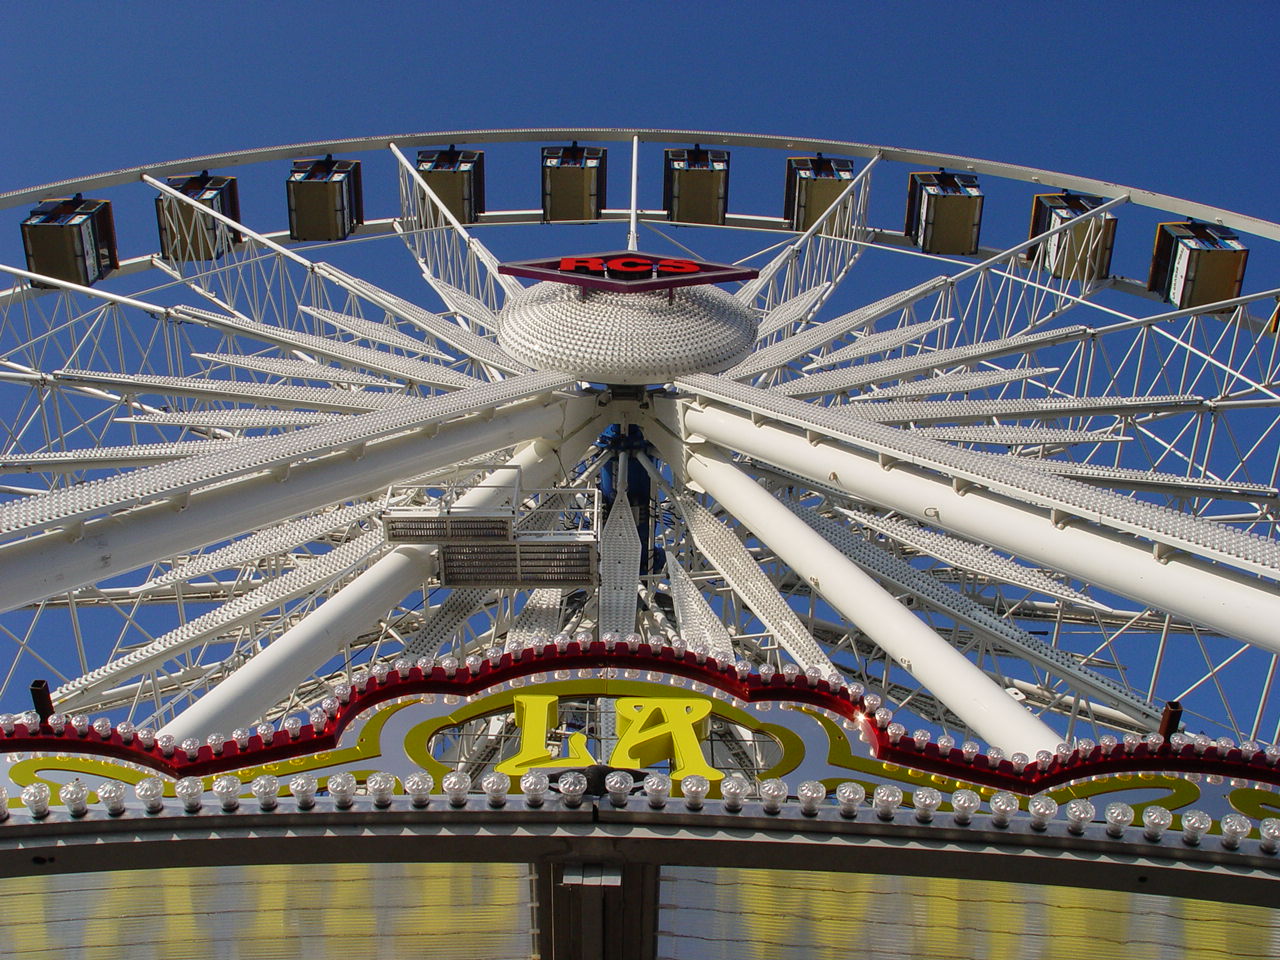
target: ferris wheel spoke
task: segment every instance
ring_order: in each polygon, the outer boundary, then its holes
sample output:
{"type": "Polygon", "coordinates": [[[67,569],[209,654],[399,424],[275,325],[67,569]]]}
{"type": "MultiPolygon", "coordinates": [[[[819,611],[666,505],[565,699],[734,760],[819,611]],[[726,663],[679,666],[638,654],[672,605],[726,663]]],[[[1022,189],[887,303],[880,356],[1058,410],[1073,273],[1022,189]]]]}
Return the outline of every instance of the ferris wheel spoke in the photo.
{"type": "Polygon", "coordinates": [[[128,588],[132,595],[149,595],[158,589],[177,583],[187,583],[195,578],[246,564],[255,564],[269,557],[282,554],[372,518],[387,506],[387,497],[379,498],[312,514],[269,527],[220,548],[188,558],[135,587],[128,588]]]}
{"type": "MultiPolygon", "coordinates": [[[[1053,749],[1059,735],[1014,702],[977,667],[937,635],[852,562],[725,458],[711,450],[700,450],[685,457],[682,471],[757,536],[850,623],[855,623],[892,658],[990,742],[1011,750],[1053,749]]],[[[673,450],[663,454],[671,462],[673,450]]]]}
{"type": "Polygon", "coordinates": [[[424,625],[416,632],[404,638],[403,656],[414,658],[433,656],[456,637],[465,624],[493,600],[496,591],[474,588],[454,588],[439,606],[434,609],[424,625]]]}
{"type": "Polygon", "coordinates": [[[1120,709],[1134,719],[1154,729],[1160,718],[1159,712],[1143,699],[1132,695],[1127,689],[1096,672],[1083,667],[1070,655],[1053,647],[987,610],[902,560],[853,535],[847,527],[793,501],[783,501],[788,508],[854,563],[877,579],[896,589],[905,591],[956,622],[982,634],[991,641],[1064,680],[1073,687],[1095,698],[1106,706],[1120,709]]]}
{"type": "Polygon", "coordinates": [[[263,324],[249,317],[232,313],[221,313],[184,306],[173,309],[172,314],[180,320],[218,329],[233,335],[244,336],[290,350],[298,350],[413,383],[457,389],[482,382],[476,378],[444,365],[392,354],[387,351],[346,343],[330,338],[263,324]]]}
{"type": "MultiPolygon", "coordinates": [[[[263,714],[339,651],[352,635],[360,633],[427,580],[435,566],[436,552],[429,545],[401,544],[378,560],[317,609],[166,725],[165,731],[179,737],[203,735],[246,716],[263,714]]],[[[578,408],[582,412],[561,422],[556,429],[533,435],[551,438],[526,444],[507,463],[519,471],[523,488],[544,487],[562,472],[562,455],[577,460],[598,433],[593,410],[578,408]]],[[[456,507],[474,510],[501,503],[510,493],[510,471],[497,470],[487,480],[458,498],[456,507]]],[[[533,374],[482,389],[501,388],[522,379],[542,379],[548,374],[533,374]]]]}
{"type": "Polygon", "coordinates": [[[721,663],[730,663],[734,661],[732,637],[722,620],[714,611],[694,582],[674,551],[667,549],[666,554],[666,570],[670,584],[674,608],[680,633],[691,640],[701,640],[707,644],[709,655],[721,663]]]}
{"type": "Polygon", "coordinates": [[[905,433],[882,425],[842,421],[828,409],[782,398],[716,377],[701,375],[678,381],[683,392],[709,401],[680,411],[680,430],[818,481],[830,481],[854,495],[921,520],[937,515],[945,528],[973,540],[994,545],[1083,580],[1271,649],[1276,639],[1259,626],[1280,612],[1280,598],[1267,584],[1224,567],[1153,550],[1148,541],[1181,548],[1275,576],[1274,543],[1216,524],[1063,480],[1042,487],[1043,475],[1027,471],[1025,477],[1005,458],[969,460],[970,453],[930,442],[910,440],[905,433]],[[1066,503],[1087,491],[1091,506],[1087,512],[1066,503]],[[1209,588],[1231,602],[1203,602],[1209,588]]]}
{"type": "Polygon", "coordinates": [[[428,400],[409,401],[410,407],[354,417],[276,437],[258,438],[237,446],[249,451],[230,464],[221,456],[197,457],[64,491],[59,490],[0,508],[11,532],[69,525],[79,536],[56,531],[0,547],[0,570],[6,571],[0,605],[8,608],[118,573],[192,547],[236,535],[252,527],[383,488],[401,478],[506,447],[531,437],[578,429],[590,413],[589,401],[539,400],[570,381],[561,375],[539,373],[428,400]],[[513,403],[498,420],[483,422],[474,415],[513,403]],[[93,514],[129,507],[129,513],[92,520],[93,514]],[[173,524],[174,509],[182,510],[182,524],[173,524]],[[423,443],[424,432],[435,434],[430,443],[423,443]],[[287,467],[289,484],[278,482],[287,467]]]}
{"type": "Polygon", "coordinates": [[[757,335],[757,341],[766,341],[780,332],[796,324],[806,322],[821,305],[831,290],[831,283],[822,283],[801,292],[765,312],[760,319],[757,335]]]}
{"type": "Polygon", "coordinates": [[[171,631],[145,646],[135,650],[60,687],[54,693],[55,702],[64,710],[89,709],[94,692],[111,683],[151,670],[189,649],[226,636],[237,628],[301,597],[310,596],[325,585],[374,559],[386,546],[381,530],[375,530],[356,538],[171,631]]]}
{"type": "Polygon", "coordinates": [[[514,277],[500,274],[496,257],[464,227],[452,210],[445,204],[395,144],[387,144],[398,164],[401,215],[396,222],[396,229],[414,254],[426,276],[458,288],[491,310],[497,307],[501,294],[511,295],[522,289],[514,277]]]}
{"type": "Polygon", "coordinates": [[[824,676],[830,675],[834,667],[775,586],[732,531],[689,495],[677,495],[677,503],[692,538],[700,551],[782,647],[803,669],[816,668],[824,676]]]}
{"type": "MultiPolygon", "coordinates": [[[[342,274],[345,283],[375,304],[453,348],[473,363],[493,368],[507,374],[526,372],[529,368],[506,354],[497,344],[423,308],[361,279],[342,274]]],[[[322,265],[326,275],[342,273],[327,265],[322,265]]]]}
{"type": "Polygon", "coordinates": [[[806,314],[812,314],[839,285],[864,252],[872,233],[867,224],[867,216],[871,174],[881,158],[877,155],[869,160],[831,204],[795,241],[783,249],[762,269],[757,277],[747,282],[735,295],[741,301],[768,311],[803,292],[820,288],[824,291],[806,314]]]}
{"type": "Polygon", "coordinates": [[[271,376],[294,380],[315,381],[331,384],[366,387],[375,387],[397,391],[404,390],[404,385],[385,378],[314,360],[290,359],[261,354],[250,356],[226,353],[193,352],[190,357],[210,365],[265,374],[271,376]]]}
{"type": "Polygon", "coordinates": [[[397,328],[362,317],[314,307],[299,307],[301,311],[332,327],[370,343],[405,351],[415,357],[422,357],[451,363],[455,360],[445,353],[432,349],[422,340],[404,333],[397,328]]]}
{"type": "Polygon", "coordinates": [[[318,411],[366,412],[403,403],[403,394],[379,391],[295,386],[287,384],[267,384],[244,380],[128,374],[67,368],[52,372],[48,377],[55,383],[73,385],[97,384],[112,387],[124,393],[168,397],[185,397],[208,401],[269,405],[318,411]]]}

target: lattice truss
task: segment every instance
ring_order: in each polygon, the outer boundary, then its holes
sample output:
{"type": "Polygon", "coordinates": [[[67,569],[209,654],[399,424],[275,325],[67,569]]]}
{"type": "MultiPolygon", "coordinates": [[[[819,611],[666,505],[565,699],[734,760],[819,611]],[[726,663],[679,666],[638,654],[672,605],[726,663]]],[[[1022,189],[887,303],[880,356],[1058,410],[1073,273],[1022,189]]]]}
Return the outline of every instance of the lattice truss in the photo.
{"type": "MultiPolygon", "coordinates": [[[[1280,647],[1280,545],[1277,541],[1280,357],[1266,318],[1276,290],[1188,311],[1129,296],[1134,282],[1052,267],[1048,233],[962,261],[905,251],[903,235],[870,223],[870,186],[888,165],[872,159],[808,232],[752,220],[766,241],[737,255],[761,271],[734,294],[760,316],[756,347],[725,372],[693,374],[652,390],[611,391],[562,371],[530,370],[500,348],[501,307],[523,289],[393,145],[400,211],[346,243],[308,249],[213,212],[146,174],[170,234],[217,255],[188,261],[157,253],[125,262],[117,276],[91,290],[5,266],[15,285],[0,295],[1,424],[0,644],[7,652],[0,707],[25,710],[27,682],[47,677],[58,707],[199,736],[314,708],[356,672],[403,659],[490,656],[572,632],[658,635],[723,661],[862,684],[927,726],[1017,749],[1074,737],[1156,729],[1168,701],[1181,701],[1190,729],[1274,742],[1280,715],[1272,690],[1280,647]],[[448,582],[438,545],[388,543],[381,517],[391,507],[443,511],[458,488],[468,509],[493,510],[501,465],[520,468],[514,539],[552,539],[570,530],[588,492],[603,491],[591,582],[555,585],[448,582]],[[401,240],[404,286],[360,278],[360,254],[376,233],[401,240]],[[865,296],[859,264],[874,259],[916,271],[895,293],[865,296]]],[[[480,772],[514,748],[511,721],[484,717],[441,737],[440,755],[480,772]]],[[[721,763],[753,774],[771,763],[768,746],[720,722],[721,763]]],[[[1093,263],[1103,215],[1126,215],[1122,195],[1073,222],[1074,263],[1093,263]]],[[[559,735],[612,736],[601,703],[566,704],[559,735]]],[[[724,260],[722,231],[685,231],[672,252],[724,260]]],[[[631,211],[661,244],[676,237],[654,214],[631,211]]]]}

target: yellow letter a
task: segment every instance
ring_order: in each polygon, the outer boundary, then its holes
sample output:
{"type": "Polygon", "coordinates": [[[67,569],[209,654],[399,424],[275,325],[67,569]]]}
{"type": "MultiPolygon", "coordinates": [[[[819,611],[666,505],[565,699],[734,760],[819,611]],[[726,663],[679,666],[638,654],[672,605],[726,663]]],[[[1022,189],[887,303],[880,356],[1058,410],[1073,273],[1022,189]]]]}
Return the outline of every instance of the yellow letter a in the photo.
{"type": "Polygon", "coordinates": [[[708,764],[703,753],[701,743],[709,729],[710,701],[700,698],[658,697],[654,698],[620,698],[616,700],[618,741],[608,763],[613,766],[628,768],[643,768],[669,759],[672,763],[672,778],[678,780],[689,775],[699,774],[715,782],[724,776],[708,764]]]}

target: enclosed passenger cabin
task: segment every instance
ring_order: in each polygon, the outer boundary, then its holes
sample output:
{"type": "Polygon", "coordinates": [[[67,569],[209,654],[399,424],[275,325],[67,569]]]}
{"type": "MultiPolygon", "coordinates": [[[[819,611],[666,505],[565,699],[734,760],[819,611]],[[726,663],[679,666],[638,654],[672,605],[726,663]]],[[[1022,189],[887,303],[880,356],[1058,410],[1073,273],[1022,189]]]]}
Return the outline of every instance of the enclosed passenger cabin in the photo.
{"type": "MultiPolygon", "coordinates": [[[[174,261],[205,261],[221,257],[242,239],[240,232],[174,197],[163,194],[155,198],[161,253],[168,259],[174,261]]],[[[240,217],[237,178],[212,175],[205,171],[198,175],[166,178],[167,185],[204,206],[238,222],[240,217]]]]}
{"type": "Polygon", "coordinates": [[[1161,295],[1177,307],[1185,309],[1234,298],[1240,295],[1248,256],[1248,252],[1235,233],[1223,226],[1188,221],[1161,223],[1156,232],[1148,289],[1161,295]]]}
{"type": "Polygon", "coordinates": [[[291,239],[301,241],[332,241],[345,239],[364,219],[361,171],[361,161],[335,160],[329,155],[322,159],[304,159],[294,161],[286,185],[291,239]]]}
{"type": "Polygon", "coordinates": [[[541,149],[541,180],[543,221],[574,221],[598,219],[606,205],[607,173],[607,149],[597,147],[581,147],[575,142],[569,146],[546,146],[541,149]]]}
{"type": "Polygon", "coordinates": [[[119,266],[113,216],[110,201],[87,199],[78,194],[72,198],[53,198],[43,200],[21,224],[22,235],[28,270],[56,279],[84,285],[91,285],[119,266]]]}
{"type": "Polygon", "coordinates": [[[417,170],[427,184],[453,216],[462,223],[474,223],[485,210],[484,151],[456,150],[452,146],[446,150],[420,150],[417,157],[417,170]]]}
{"type": "MultiPolygon", "coordinates": [[[[1044,242],[1043,266],[1055,277],[1085,282],[1109,277],[1117,220],[1108,212],[1084,220],[1055,234],[1044,242]]],[[[1033,200],[1029,237],[1032,238],[1078,218],[1106,202],[1103,198],[1082,194],[1057,193],[1036,195],[1033,200]]],[[[1027,249],[1026,258],[1033,259],[1040,244],[1027,249]]]]}
{"type": "Polygon", "coordinates": [[[794,157],[787,160],[784,206],[784,216],[790,223],[793,230],[806,231],[823,215],[840,196],[855,176],[853,161],[841,158],[825,158],[820,154],[816,157],[794,157]]]}
{"type": "Polygon", "coordinates": [[[726,217],[729,176],[730,153],[723,150],[705,150],[695,145],[693,149],[682,148],[664,150],[664,202],[668,220],[684,222],[723,225],[726,217]]]}
{"type": "Polygon", "coordinates": [[[983,196],[976,176],[969,174],[955,174],[939,172],[913,172],[909,176],[906,216],[904,231],[924,253],[942,255],[973,255],[978,249],[983,203],[983,196]]]}

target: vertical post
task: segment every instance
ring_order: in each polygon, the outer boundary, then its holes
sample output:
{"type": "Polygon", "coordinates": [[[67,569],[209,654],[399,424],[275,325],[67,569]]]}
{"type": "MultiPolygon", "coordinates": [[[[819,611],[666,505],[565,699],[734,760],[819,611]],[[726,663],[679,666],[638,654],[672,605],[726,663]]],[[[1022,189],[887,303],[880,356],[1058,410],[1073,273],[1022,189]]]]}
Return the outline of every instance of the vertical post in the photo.
{"type": "Polygon", "coordinates": [[[628,243],[628,250],[633,251],[638,250],[638,150],[639,140],[638,135],[633,135],[632,142],[631,171],[631,186],[628,243]]]}

